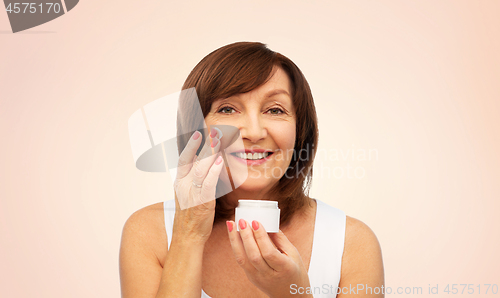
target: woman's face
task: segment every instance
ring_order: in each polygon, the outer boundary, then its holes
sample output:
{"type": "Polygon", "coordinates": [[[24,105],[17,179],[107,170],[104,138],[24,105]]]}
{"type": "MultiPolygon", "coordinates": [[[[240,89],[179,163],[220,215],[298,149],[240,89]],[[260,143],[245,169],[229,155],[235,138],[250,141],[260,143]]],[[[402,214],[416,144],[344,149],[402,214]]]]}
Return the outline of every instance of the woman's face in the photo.
{"type": "Polygon", "coordinates": [[[292,158],[296,135],[296,118],[291,96],[291,83],[286,73],[280,68],[276,68],[275,72],[268,82],[249,92],[217,100],[211,105],[211,110],[205,119],[206,125],[231,125],[239,129],[243,142],[244,150],[231,151],[229,147],[226,153],[227,162],[231,165],[231,172],[235,168],[242,168],[248,171],[248,178],[237,189],[250,192],[266,192],[284,175],[292,158]]]}

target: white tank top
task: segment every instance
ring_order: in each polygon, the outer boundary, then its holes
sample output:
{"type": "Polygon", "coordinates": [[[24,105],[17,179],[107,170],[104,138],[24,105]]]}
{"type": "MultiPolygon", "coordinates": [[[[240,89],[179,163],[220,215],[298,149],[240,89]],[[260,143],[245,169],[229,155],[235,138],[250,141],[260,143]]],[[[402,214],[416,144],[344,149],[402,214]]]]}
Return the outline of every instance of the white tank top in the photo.
{"type": "MultiPolygon", "coordinates": [[[[344,212],[325,203],[316,199],[317,207],[314,231],[312,251],[308,272],[311,288],[309,289],[316,298],[329,298],[336,297],[336,293],[341,275],[341,265],[344,247],[346,217],[344,212]]],[[[173,224],[175,209],[175,200],[169,200],[164,202],[164,209],[165,225],[168,241],[168,247],[170,247],[173,224]]],[[[303,290],[307,292],[307,289],[300,289],[291,285],[290,289],[291,293],[298,293],[303,290]]],[[[201,298],[211,298],[202,290],[201,298]]]]}

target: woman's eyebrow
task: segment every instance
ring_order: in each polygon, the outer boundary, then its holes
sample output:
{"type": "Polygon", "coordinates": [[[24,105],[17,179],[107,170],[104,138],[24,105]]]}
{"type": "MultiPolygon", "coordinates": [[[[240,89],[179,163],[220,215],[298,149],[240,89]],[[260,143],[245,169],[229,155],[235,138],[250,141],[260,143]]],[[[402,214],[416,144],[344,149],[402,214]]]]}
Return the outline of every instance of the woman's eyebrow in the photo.
{"type": "Polygon", "coordinates": [[[280,94],[284,94],[290,97],[289,93],[286,90],[282,89],[273,89],[275,90],[271,90],[266,93],[264,97],[267,98],[280,94]]]}
{"type": "Polygon", "coordinates": [[[233,98],[234,97],[229,97],[225,98],[221,98],[214,101],[213,104],[216,104],[225,102],[233,98]]]}
{"type": "MultiPolygon", "coordinates": [[[[267,92],[264,96],[265,99],[275,96],[275,95],[284,94],[290,97],[289,93],[286,90],[282,89],[275,89],[267,92]]],[[[218,103],[216,104],[227,102],[225,101],[234,100],[238,100],[239,99],[238,95],[234,95],[226,98],[222,98],[214,101],[213,103],[218,103]]]]}

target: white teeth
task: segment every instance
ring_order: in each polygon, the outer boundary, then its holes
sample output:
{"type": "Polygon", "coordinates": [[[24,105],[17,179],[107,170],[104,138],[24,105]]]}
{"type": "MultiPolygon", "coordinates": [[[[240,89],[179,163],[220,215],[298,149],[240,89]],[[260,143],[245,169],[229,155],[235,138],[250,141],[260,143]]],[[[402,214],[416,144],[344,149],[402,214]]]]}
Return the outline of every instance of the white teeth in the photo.
{"type": "Polygon", "coordinates": [[[240,158],[250,160],[257,160],[262,159],[268,156],[269,154],[269,152],[266,152],[262,153],[236,153],[236,155],[240,158]]]}

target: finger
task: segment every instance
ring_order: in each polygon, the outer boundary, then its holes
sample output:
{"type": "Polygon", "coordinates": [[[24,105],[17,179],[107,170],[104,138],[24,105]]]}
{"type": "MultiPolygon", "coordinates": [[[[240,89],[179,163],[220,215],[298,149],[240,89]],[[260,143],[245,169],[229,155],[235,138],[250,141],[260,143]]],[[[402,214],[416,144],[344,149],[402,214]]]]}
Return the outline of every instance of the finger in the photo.
{"type": "Polygon", "coordinates": [[[294,259],[300,258],[300,254],[298,252],[296,248],[288,239],[284,233],[281,230],[277,233],[270,233],[269,236],[270,238],[279,250],[284,254],[294,259]]]}
{"type": "Polygon", "coordinates": [[[248,261],[260,272],[265,273],[272,269],[266,262],[263,257],[260,251],[251,228],[245,220],[240,219],[239,223],[240,230],[240,234],[247,257],[248,261]]]}
{"type": "Polygon", "coordinates": [[[253,275],[257,273],[257,269],[249,262],[242,240],[239,233],[238,233],[236,225],[234,221],[226,221],[227,225],[229,237],[234,257],[236,261],[249,275],[253,275]]]}
{"type": "Polygon", "coordinates": [[[265,229],[259,222],[254,220],[251,225],[255,239],[261,254],[267,265],[277,271],[282,271],[290,260],[289,257],[283,254],[276,248],[265,229]]]}
{"type": "Polygon", "coordinates": [[[217,153],[217,157],[214,163],[211,167],[208,173],[203,182],[200,199],[202,203],[206,203],[210,201],[215,199],[216,188],[220,173],[223,167],[223,160],[221,155],[217,153]]]}
{"type": "Polygon", "coordinates": [[[185,177],[190,171],[192,167],[192,162],[195,155],[201,143],[201,134],[199,131],[195,131],[189,140],[181,154],[180,153],[178,164],[177,175],[176,179],[181,179],[185,177]]]}
{"type": "MultiPolygon", "coordinates": [[[[175,203],[176,209],[174,210],[179,211],[196,205],[194,203],[190,203],[191,201],[189,197],[190,196],[178,196],[178,191],[183,192],[182,189],[183,187],[180,185],[185,184],[186,184],[186,182],[181,179],[175,179],[174,183],[175,197],[175,203]],[[179,198],[182,197],[182,199],[179,198]]],[[[197,156],[195,154],[191,163],[194,164],[196,160],[197,156]]],[[[190,187],[189,186],[186,190],[191,191],[190,187]]],[[[192,183],[191,182],[191,181],[187,181],[187,183],[192,183]]]]}
{"type": "Polygon", "coordinates": [[[200,152],[199,157],[200,160],[207,157],[214,155],[216,152],[214,152],[214,146],[213,141],[216,139],[220,140],[223,136],[219,129],[218,129],[214,127],[210,129],[210,134],[206,137],[204,146],[203,147],[200,152]]]}
{"type": "MultiPolygon", "coordinates": [[[[191,172],[193,184],[198,185],[202,185],[205,178],[214,162],[218,155],[214,154],[204,158],[200,159],[199,157],[192,167],[191,172]]],[[[220,148],[220,142],[217,138],[213,138],[208,144],[209,147],[214,150],[215,153],[218,153],[220,148]]],[[[200,192],[201,192],[201,187],[198,187],[200,192]]],[[[200,156],[202,154],[200,151],[200,156]]]]}

